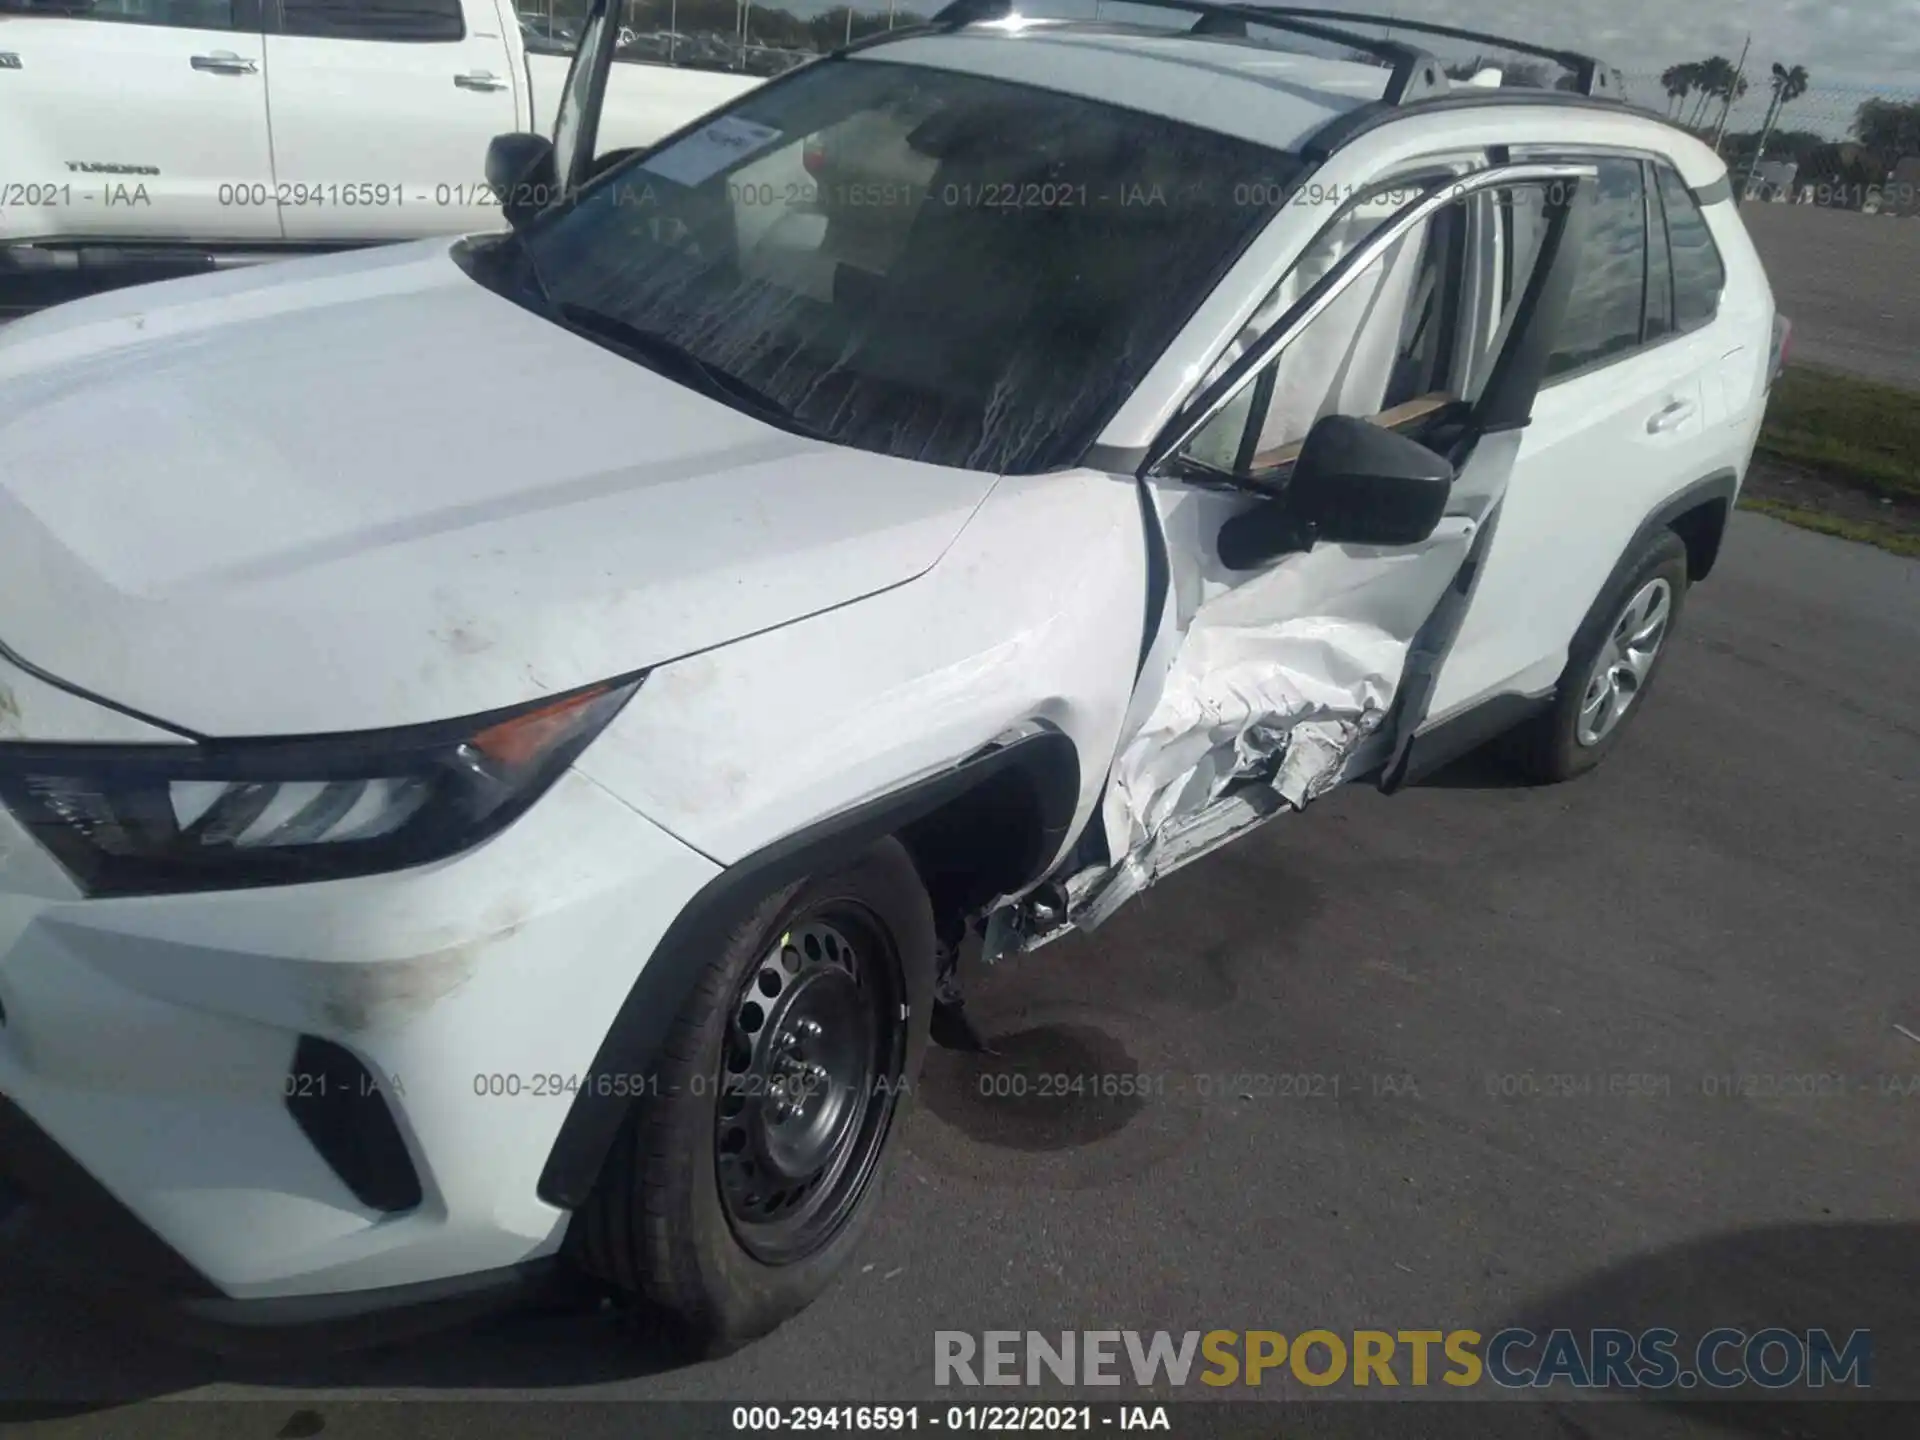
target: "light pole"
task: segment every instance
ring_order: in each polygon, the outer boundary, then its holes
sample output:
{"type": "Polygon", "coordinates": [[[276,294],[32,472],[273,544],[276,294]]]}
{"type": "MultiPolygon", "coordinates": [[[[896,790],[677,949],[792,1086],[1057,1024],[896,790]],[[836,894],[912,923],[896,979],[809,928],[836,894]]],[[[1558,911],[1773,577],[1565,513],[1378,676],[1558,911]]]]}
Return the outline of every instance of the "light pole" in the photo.
{"type": "Polygon", "coordinates": [[[1750,50],[1751,40],[1750,34],[1746,40],[1732,80],[1729,84],[1725,104],[1713,145],[1714,152],[1718,154],[1729,122],[1731,110],[1744,78],[1744,66],[1750,50]]]}
{"type": "MultiPolygon", "coordinates": [[[[1772,102],[1754,156],[1748,168],[1747,177],[1740,198],[1743,202],[1754,198],[1760,167],[1765,158],[1767,146],[1784,105],[1783,97],[1785,93],[1783,86],[1776,80],[1772,102]]],[[[1793,198],[1790,192],[1789,199],[1793,198]]]]}

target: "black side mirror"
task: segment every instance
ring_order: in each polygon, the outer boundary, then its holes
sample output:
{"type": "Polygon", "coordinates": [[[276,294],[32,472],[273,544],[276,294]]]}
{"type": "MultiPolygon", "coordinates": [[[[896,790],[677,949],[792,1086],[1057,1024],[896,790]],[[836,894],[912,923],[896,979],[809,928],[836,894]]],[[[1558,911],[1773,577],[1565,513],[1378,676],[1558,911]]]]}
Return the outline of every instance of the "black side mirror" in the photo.
{"type": "Polygon", "coordinates": [[[558,198],[560,190],[553,145],[547,137],[530,133],[508,133],[494,137],[487,150],[484,172],[489,187],[501,203],[504,217],[516,230],[558,198]]]}
{"type": "Polygon", "coordinates": [[[1286,506],[1297,521],[1311,527],[1319,539],[1339,543],[1385,546],[1414,545],[1430,537],[1443,515],[1455,474],[1452,463],[1422,444],[1365,420],[1332,414],[1319,420],[1307,435],[1287,489],[1286,506]]]}
{"type": "Polygon", "coordinates": [[[1430,537],[1444,513],[1455,473],[1451,462],[1422,444],[1365,420],[1332,414],[1319,420],[1307,435],[1282,495],[1232,518],[1222,528],[1217,543],[1222,562],[1233,569],[1250,569],[1287,552],[1308,549],[1318,541],[1378,546],[1413,545],[1430,537]]]}

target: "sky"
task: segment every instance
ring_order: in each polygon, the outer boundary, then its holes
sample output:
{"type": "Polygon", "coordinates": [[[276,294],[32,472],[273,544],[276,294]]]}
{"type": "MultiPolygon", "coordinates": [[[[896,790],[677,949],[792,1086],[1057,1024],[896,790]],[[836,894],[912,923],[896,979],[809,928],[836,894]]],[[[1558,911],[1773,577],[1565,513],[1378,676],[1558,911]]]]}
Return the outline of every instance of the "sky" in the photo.
{"type": "MultiPolygon", "coordinates": [[[[1749,31],[1754,41],[1748,69],[1766,73],[1774,62],[1805,65],[1815,80],[1853,91],[1883,90],[1920,96],[1920,0],[1872,0],[1868,3],[1833,3],[1829,0],[1773,0],[1764,6],[1730,0],[1569,0],[1555,5],[1536,0],[1405,0],[1378,6],[1384,12],[1513,34],[1598,53],[1628,72],[1656,74],[1674,62],[1719,53],[1735,61],[1749,31]]],[[[1309,0],[1335,9],[1372,10],[1376,6],[1332,0],[1309,0]]]]}

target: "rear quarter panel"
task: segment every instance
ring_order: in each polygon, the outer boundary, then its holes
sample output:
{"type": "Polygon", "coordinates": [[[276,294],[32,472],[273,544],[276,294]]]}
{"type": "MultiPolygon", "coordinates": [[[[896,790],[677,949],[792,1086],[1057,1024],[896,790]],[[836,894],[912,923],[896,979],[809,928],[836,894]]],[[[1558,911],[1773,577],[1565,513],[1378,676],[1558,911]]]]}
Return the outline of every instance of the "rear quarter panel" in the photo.
{"type": "Polygon", "coordinates": [[[1733,435],[1731,461],[1743,483],[1763,421],[1768,398],[1773,326],[1777,305],[1765,267],[1731,198],[1703,206],[1703,212],[1728,273],[1719,323],[1725,330],[1725,360],[1707,382],[1716,388],[1708,403],[1718,402],[1719,412],[1733,435]]]}

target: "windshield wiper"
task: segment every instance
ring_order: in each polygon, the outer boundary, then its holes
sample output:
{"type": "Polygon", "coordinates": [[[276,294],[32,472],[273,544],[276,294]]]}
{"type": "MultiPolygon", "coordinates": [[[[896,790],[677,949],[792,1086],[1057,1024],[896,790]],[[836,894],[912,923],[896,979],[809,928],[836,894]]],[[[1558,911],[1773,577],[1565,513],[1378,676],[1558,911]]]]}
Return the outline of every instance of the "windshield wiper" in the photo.
{"type": "Polygon", "coordinates": [[[813,438],[828,439],[826,434],[798,418],[787,405],[749,382],[702,359],[691,350],[665,336],[575,302],[559,302],[555,311],[571,328],[614,345],[657,370],[686,381],[712,397],[731,402],[785,429],[813,438]]]}

